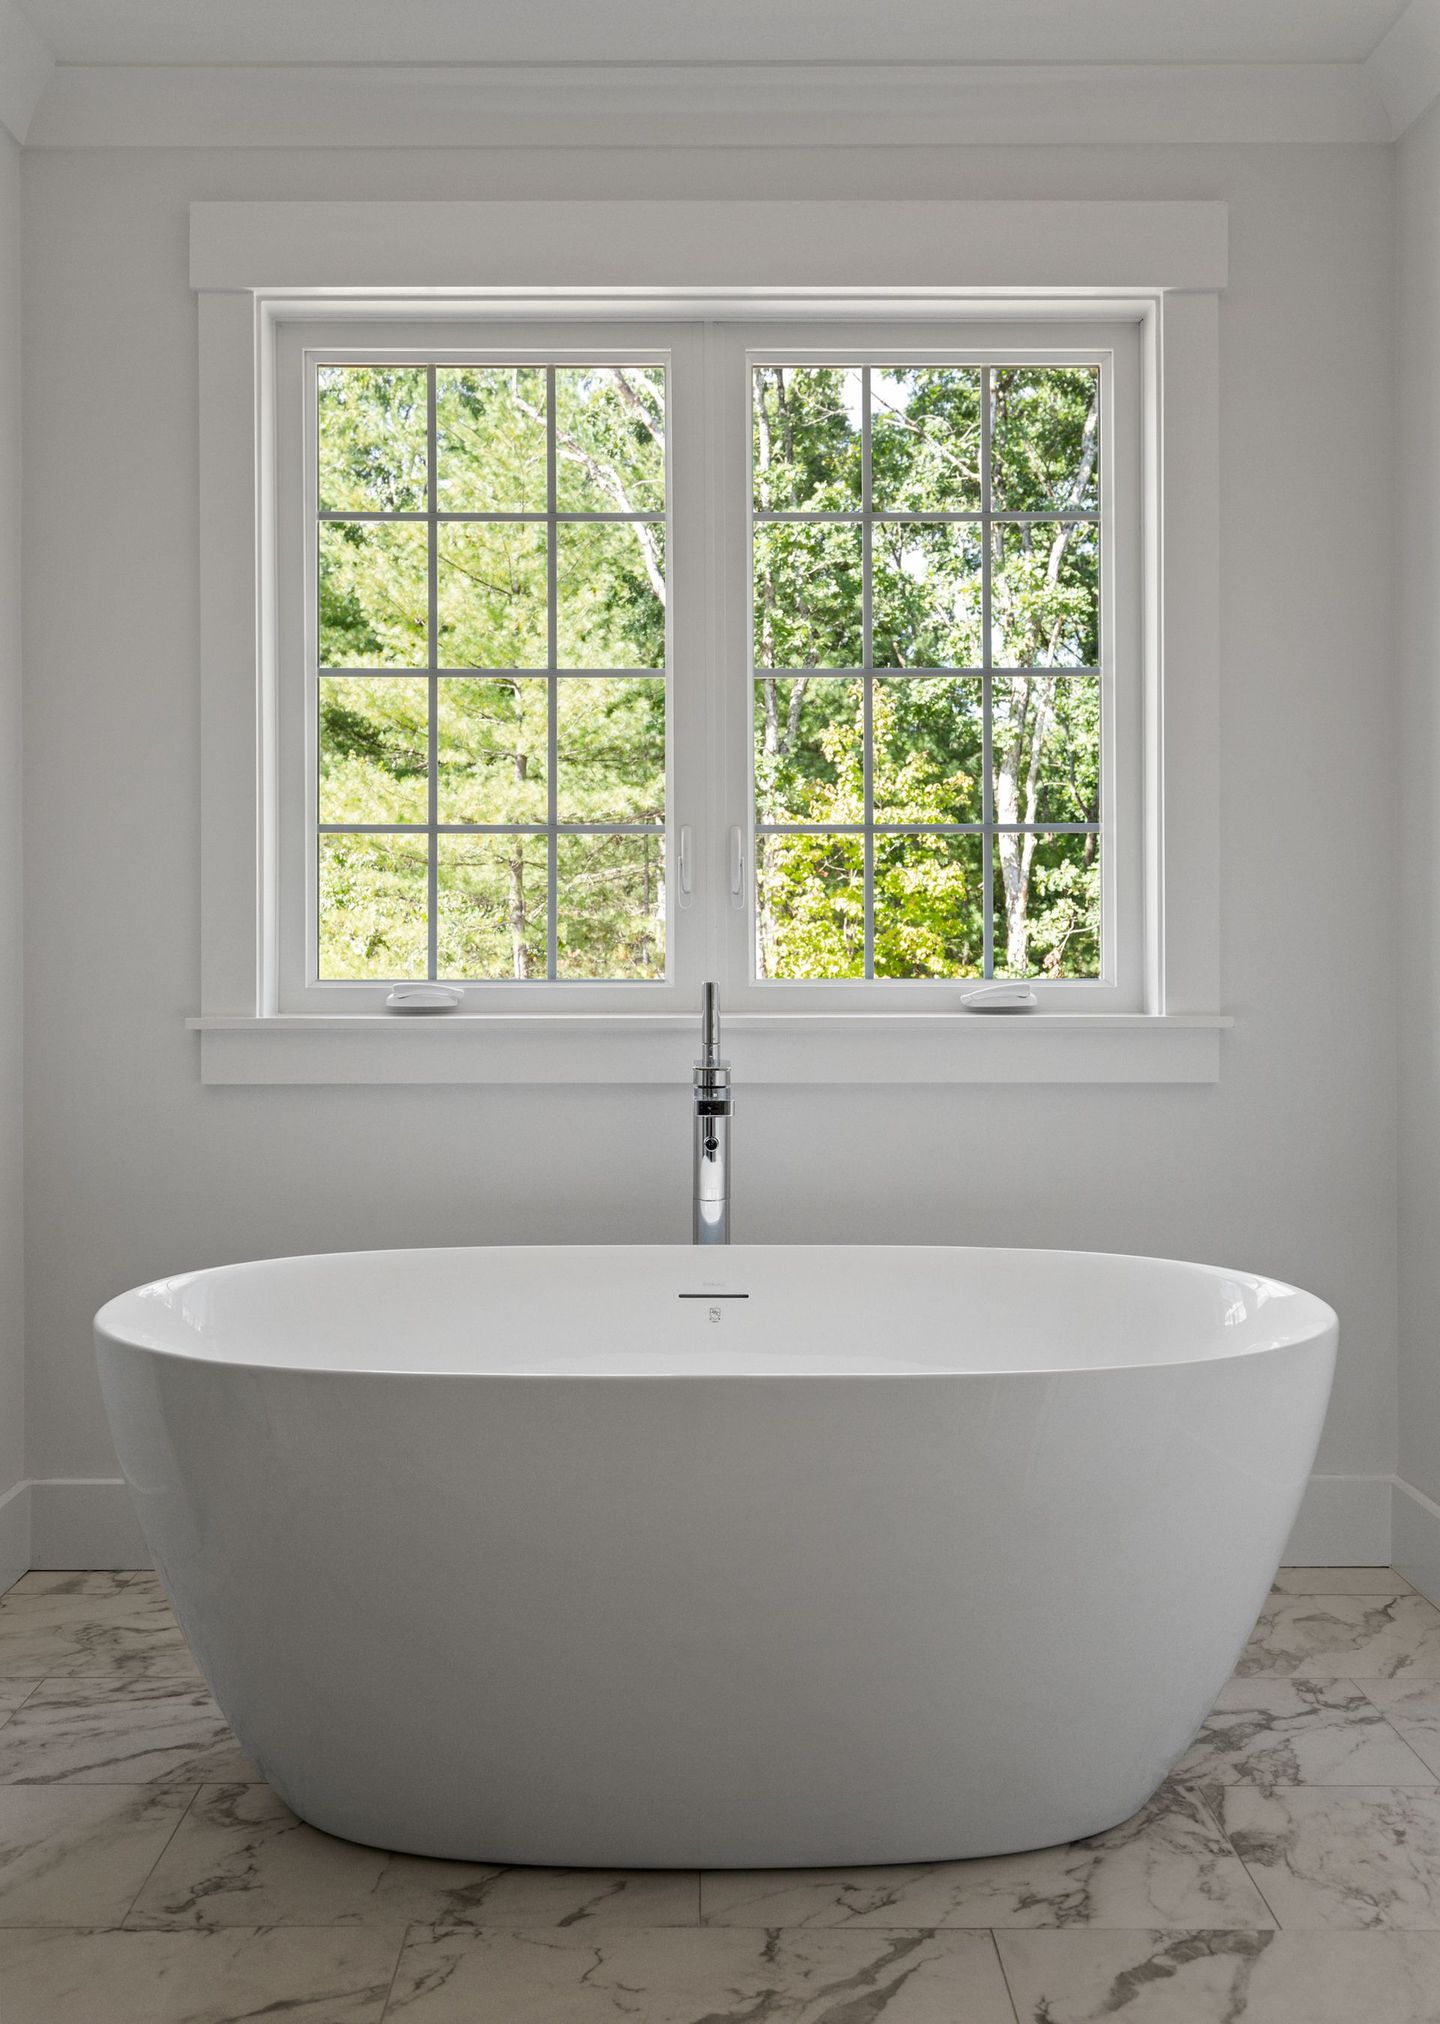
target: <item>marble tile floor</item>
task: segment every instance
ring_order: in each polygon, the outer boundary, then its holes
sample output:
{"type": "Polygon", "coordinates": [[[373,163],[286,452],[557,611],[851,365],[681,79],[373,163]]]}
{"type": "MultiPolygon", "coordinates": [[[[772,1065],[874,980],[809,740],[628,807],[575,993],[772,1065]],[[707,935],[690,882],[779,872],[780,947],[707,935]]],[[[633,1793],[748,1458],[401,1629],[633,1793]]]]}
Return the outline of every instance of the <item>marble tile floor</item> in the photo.
{"type": "Polygon", "coordinates": [[[153,1575],[32,1574],[0,1598],[0,2024],[464,2024],[1150,2024],[1440,2024],[1440,1612],[1388,1569],[1283,1569],[1237,1671],[1169,1782],[1135,1818],[1084,1843],[989,1860],[845,1871],[728,1873],[544,1871],[429,1861],[343,1843],[303,1826],[265,1786],[212,1703],[153,1575]]]}

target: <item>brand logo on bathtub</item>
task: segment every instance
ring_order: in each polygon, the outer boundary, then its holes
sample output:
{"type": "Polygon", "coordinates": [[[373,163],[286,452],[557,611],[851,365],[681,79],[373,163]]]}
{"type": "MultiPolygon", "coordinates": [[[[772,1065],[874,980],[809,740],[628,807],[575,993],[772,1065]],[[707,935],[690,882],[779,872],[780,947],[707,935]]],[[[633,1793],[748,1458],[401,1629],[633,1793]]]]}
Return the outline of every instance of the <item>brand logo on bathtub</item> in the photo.
{"type": "Polygon", "coordinates": [[[719,1303],[729,1300],[746,1300],[750,1297],[747,1292],[717,1291],[702,1292],[680,1292],[677,1297],[683,1300],[707,1301],[707,1319],[712,1324],[718,1324],[722,1320],[724,1309],[719,1303]]]}

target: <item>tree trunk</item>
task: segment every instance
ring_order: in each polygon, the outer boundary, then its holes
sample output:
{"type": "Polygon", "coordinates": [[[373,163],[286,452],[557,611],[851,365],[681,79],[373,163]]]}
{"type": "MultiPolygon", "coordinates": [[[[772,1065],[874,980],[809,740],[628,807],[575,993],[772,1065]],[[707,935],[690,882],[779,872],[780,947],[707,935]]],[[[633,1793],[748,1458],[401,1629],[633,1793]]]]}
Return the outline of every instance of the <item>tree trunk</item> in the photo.
{"type": "MultiPolygon", "coordinates": [[[[512,953],[512,974],[516,980],[528,980],[531,974],[527,936],[528,912],[524,880],[524,838],[516,837],[508,863],[508,914],[512,953]]],[[[528,772],[528,755],[517,750],[513,758],[514,777],[518,787],[524,783],[528,772]]]]}
{"type": "Polygon", "coordinates": [[[512,952],[512,972],[515,980],[528,980],[531,974],[527,935],[528,920],[524,876],[524,839],[516,838],[508,862],[508,915],[512,952]]]}
{"type": "MultiPolygon", "coordinates": [[[[1045,741],[1055,716],[1055,679],[1028,678],[1025,701],[1004,749],[998,754],[994,792],[996,821],[1034,823],[1038,802],[1038,786],[1045,741]],[[1023,781],[1024,811],[1020,812],[1023,781]]],[[[1036,840],[1033,834],[1009,833],[997,837],[1005,913],[1007,967],[1016,974],[1028,973],[1029,887],[1036,840]]],[[[1072,501],[1082,498],[1093,468],[1097,449],[1098,390],[1084,424],[1084,447],[1071,492],[1072,501]]],[[[1046,584],[1051,591],[1056,587],[1075,525],[1057,525],[1046,567],[1046,584]]],[[[1058,618],[1045,641],[1034,635],[1027,640],[1023,663],[1038,666],[1043,651],[1053,660],[1060,639],[1058,618]]]]}

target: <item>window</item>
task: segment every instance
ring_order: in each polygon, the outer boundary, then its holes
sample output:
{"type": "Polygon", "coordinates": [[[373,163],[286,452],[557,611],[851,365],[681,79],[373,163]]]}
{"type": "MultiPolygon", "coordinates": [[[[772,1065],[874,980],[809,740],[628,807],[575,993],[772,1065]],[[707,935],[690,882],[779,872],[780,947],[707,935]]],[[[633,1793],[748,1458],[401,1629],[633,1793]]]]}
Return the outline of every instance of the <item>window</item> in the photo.
{"type": "Polygon", "coordinates": [[[752,560],[755,688],[756,976],[761,979],[1099,978],[1102,972],[1101,785],[1100,366],[1004,364],[1003,356],[981,365],[758,365],[754,367],[752,560]]]}
{"type": "MultiPolygon", "coordinates": [[[[720,980],[737,1071],[747,1082],[1214,1081],[1220,1062],[1218,820],[1219,325],[1227,270],[1225,206],[1212,203],[750,201],[198,203],[190,208],[191,277],[198,307],[202,974],[195,1016],[206,1083],[686,1081],[700,980],[720,980]],[[460,1017],[418,1023],[381,1016],[390,982],[319,976],[317,606],[318,366],[591,368],[616,362],[664,369],[667,472],[663,974],[637,978],[558,975],[533,975],[490,976],[467,984],[460,1017]],[[1085,921],[1098,901],[1098,963],[1069,918],[1037,930],[1039,882],[1027,890],[1025,967],[1035,969],[1040,1018],[994,1021],[950,1017],[968,984],[938,927],[901,952],[913,974],[887,975],[888,950],[872,919],[873,974],[762,976],[757,934],[755,716],[751,551],[755,368],[862,371],[885,372],[1097,370],[1099,463],[1097,519],[1099,780],[1075,829],[1042,778],[1034,824],[1006,825],[993,777],[1001,683],[1022,679],[989,642],[991,767],[981,749],[981,831],[1036,836],[1031,866],[1076,834],[1096,834],[1085,921]]],[[[880,661],[871,609],[873,682],[984,680],[986,670],[880,661]]],[[[1012,955],[991,845],[990,956],[998,975],[1012,955]]],[[[872,688],[870,821],[858,820],[880,850],[891,802],[878,803],[872,688]]],[[[972,834],[948,788],[934,832],[972,834]]],[[[815,663],[799,671],[813,683],[848,671],[815,663]]],[[[955,940],[973,968],[974,926],[955,940]]],[[[943,751],[965,742],[945,717],[943,751]]]]}
{"type": "Polygon", "coordinates": [[[665,973],[666,645],[665,370],[641,359],[605,364],[369,364],[316,361],[315,966],[317,981],[651,979],[665,973]]]}
{"type": "Polygon", "coordinates": [[[277,342],[277,675],[273,748],[277,1010],[378,1010],[395,982],[431,978],[463,985],[467,1010],[662,1010],[691,1004],[701,976],[718,976],[731,1010],[943,1009],[980,979],[1029,978],[1046,1005],[1139,1010],[1144,963],[1139,352],[1135,326],[615,324],[334,327],[292,322],[277,342]]]}

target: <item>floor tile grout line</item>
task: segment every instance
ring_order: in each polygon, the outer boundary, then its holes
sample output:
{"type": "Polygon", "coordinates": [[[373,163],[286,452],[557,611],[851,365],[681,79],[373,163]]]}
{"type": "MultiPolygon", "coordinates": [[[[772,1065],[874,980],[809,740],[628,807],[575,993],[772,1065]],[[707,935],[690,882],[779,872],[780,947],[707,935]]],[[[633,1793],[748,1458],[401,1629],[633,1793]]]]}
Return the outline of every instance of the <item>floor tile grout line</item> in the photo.
{"type": "Polygon", "coordinates": [[[410,1937],[415,1928],[415,1922],[407,1922],[401,1932],[399,1944],[389,1983],[377,2017],[377,2024],[385,2024],[390,2014],[400,1969],[410,1942],[410,1937]]]}
{"type": "MultiPolygon", "coordinates": [[[[1440,1789],[1440,1773],[1430,1766],[1415,1747],[1391,1719],[1385,1708],[1370,1695],[1364,1681],[1346,1676],[1342,1683],[1354,1689],[1377,1715],[1390,1733],[1428,1773],[1436,1789],[1440,1789]]],[[[1365,1788],[1325,1787],[1337,1790],[1365,1788]]],[[[1403,1789],[1427,1789],[1407,1787],[1403,1789]]],[[[1435,1683],[1439,1688],[1440,1682],[1435,1683]]]]}
{"type": "MultiPolygon", "coordinates": [[[[1088,1920],[1056,1923],[983,1926],[941,1921],[884,1925],[866,1920],[832,1925],[813,1923],[790,1925],[772,1922],[758,1925],[721,1924],[697,1928],[686,1926],[650,1927],[605,1926],[604,1931],[655,1930],[659,1931],[766,1932],[813,1935],[845,1934],[862,1936],[870,1933],[909,1937],[994,1933],[1072,1932],[1138,1932],[1166,1928],[1153,1918],[1133,1922],[1088,1920]]],[[[1194,1924],[1176,1926],[1175,1930],[1266,1932],[1271,1928],[1238,1924],[1232,1919],[1224,1924],[1194,1924]]],[[[561,1928],[533,1924],[522,1926],[456,1927],[457,1933],[554,1931],[561,1928]]]]}
{"type": "MultiPolygon", "coordinates": [[[[1232,1838],[1207,1802],[1201,1797],[1200,1802],[1216,1821],[1225,1842],[1254,1888],[1274,1923],[1274,1929],[1278,1931],[1285,1930],[1279,1915],[1269,1899],[1259,1879],[1236,1847],[1232,1838]]],[[[1264,1790],[1257,1786],[1243,1789],[1264,1790]]],[[[1228,1789],[1235,1790],[1243,1788],[1237,1786],[1228,1789]]]]}
{"type": "MultiPolygon", "coordinates": [[[[1130,1921],[1087,1921],[988,1926],[940,1923],[885,1926],[876,1924],[824,1925],[694,1926],[689,1924],[617,1923],[574,1928],[559,1922],[504,1920],[475,1925],[452,1924],[444,1919],[409,1921],[407,1928],[453,1941],[496,1936],[530,1938],[540,1935],[613,1938],[627,1934],[770,1933],[818,1938],[877,1935],[889,1938],[978,1937],[986,1934],[1081,1933],[1132,1933],[1169,1929],[1191,1932],[1269,1932],[1272,1928],[1235,1922],[1167,1924],[1152,1917],[1130,1921]]],[[[193,1920],[72,1929],[177,1935],[253,1931],[328,1931],[363,1934],[400,1921],[382,1918],[373,1924],[354,1920],[276,1920],[197,1924],[193,1920]]],[[[0,1917],[0,1930],[24,1930],[37,1924],[32,1918],[14,1927],[0,1917]]],[[[1369,1930],[1416,1930],[1440,1932],[1440,1927],[1376,1928],[1369,1930]]],[[[1328,1930],[1360,1930],[1352,1928],[1324,1928],[1328,1930]]]]}
{"type": "MultiPolygon", "coordinates": [[[[12,1717],[22,1709],[28,1706],[38,1692],[47,1685],[54,1683],[53,1677],[46,1677],[35,1681],[24,1698],[11,1713],[12,1717]]],[[[16,1683],[25,1684],[23,1677],[16,1683]]]]}
{"type": "Polygon", "coordinates": [[[1274,1923],[1274,1930],[1279,1931],[1286,1930],[1278,1914],[1268,1898],[1262,1886],[1243,1857],[1239,1856],[1237,1851],[1237,1858],[1256,1891],[1274,1923]]]}
{"type": "Polygon", "coordinates": [[[1008,2001],[1014,2016],[1014,2024],[1022,2024],[1018,2003],[1008,1975],[998,1941],[998,1931],[994,1928],[986,1928],[1008,2001]]]}
{"type": "MultiPolygon", "coordinates": [[[[1187,1786],[1183,1788],[1191,1793],[1196,1803],[1213,1823],[1225,1848],[1240,1865],[1274,1923],[1275,1930],[1281,1930],[1280,1919],[1250,1867],[1241,1856],[1217,1811],[1209,1802],[1201,1788],[1187,1786]]],[[[1231,1786],[1225,1790],[1237,1790],[1239,1786],[1231,1786]]]]}
{"type": "MultiPolygon", "coordinates": [[[[183,1823],[192,1811],[201,1786],[190,1786],[190,1798],[186,1805],[178,1810],[170,1833],[166,1837],[153,1862],[148,1868],[135,1893],[118,1923],[116,1930],[126,1929],[126,1923],[133,1914],[140,1898],[183,1823]]],[[[169,1787],[137,1787],[132,1789],[143,1791],[182,1790],[186,1788],[177,1785],[169,1787]]]]}

